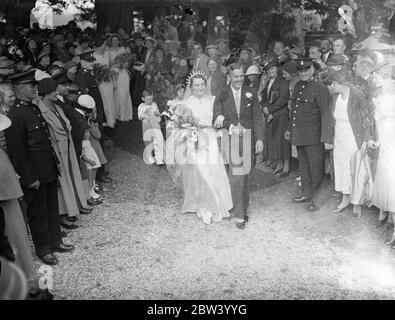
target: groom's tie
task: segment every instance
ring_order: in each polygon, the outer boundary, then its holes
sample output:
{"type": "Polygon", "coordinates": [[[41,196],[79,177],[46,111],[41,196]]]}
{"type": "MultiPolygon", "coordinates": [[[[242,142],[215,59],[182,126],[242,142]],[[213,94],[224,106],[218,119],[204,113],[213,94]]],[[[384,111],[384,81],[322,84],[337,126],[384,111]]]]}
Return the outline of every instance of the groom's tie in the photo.
{"type": "Polygon", "coordinates": [[[240,114],[240,90],[236,90],[238,91],[235,91],[235,102],[237,113],[239,116],[240,114]]]}

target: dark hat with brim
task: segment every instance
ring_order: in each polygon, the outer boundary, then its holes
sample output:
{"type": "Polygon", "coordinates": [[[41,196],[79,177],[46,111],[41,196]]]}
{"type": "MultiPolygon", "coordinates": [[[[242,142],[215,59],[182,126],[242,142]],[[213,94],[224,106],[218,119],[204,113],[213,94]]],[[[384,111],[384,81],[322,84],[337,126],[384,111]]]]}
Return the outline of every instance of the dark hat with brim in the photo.
{"type": "Polygon", "coordinates": [[[51,76],[57,83],[57,84],[61,84],[65,83],[69,81],[69,78],[67,76],[67,70],[63,68],[60,68],[54,72],[51,76]]]}
{"type": "Polygon", "coordinates": [[[38,82],[38,94],[41,95],[45,95],[55,91],[57,87],[57,83],[54,79],[50,78],[44,78],[38,82]]]}
{"type": "Polygon", "coordinates": [[[96,60],[93,54],[94,52],[94,50],[89,50],[85,51],[77,55],[81,58],[80,59],[88,62],[92,62],[96,60]]]}
{"type": "Polygon", "coordinates": [[[308,69],[312,66],[313,66],[313,59],[309,58],[301,58],[296,60],[297,65],[296,66],[297,71],[302,71],[308,69]]]}
{"type": "Polygon", "coordinates": [[[9,77],[9,81],[14,85],[27,84],[33,83],[31,84],[36,84],[35,75],[36,69],[33,69],[33,68],[26,71],[15,74],[9,77]]]}

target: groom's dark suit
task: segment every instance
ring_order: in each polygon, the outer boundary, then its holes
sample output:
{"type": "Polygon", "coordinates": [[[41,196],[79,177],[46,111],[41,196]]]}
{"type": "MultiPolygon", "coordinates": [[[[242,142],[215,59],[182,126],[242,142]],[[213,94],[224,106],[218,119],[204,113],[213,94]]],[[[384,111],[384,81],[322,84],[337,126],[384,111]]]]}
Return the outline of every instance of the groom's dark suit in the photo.
{"type": "MultiPolygon", "coordinates": [[[[234,143],[230,143],[229,179],[231,188],[234,214],[236,218],[244,219],[247,213],[249,203],[250,183],[250,173],[255,161],[255,142],[259,140],[263,141],[263,120],[257,96],[257,91],[253,88],[242,87],[240,94],[240,107],[238,111],[231,86],[226,86],[215,99],[214,103],[213,122],[221,115],[224,117],[223,128],[229,130],[231,125],[236,126],[240,124],[243,128],[251,130],[249,145],[250,148],[243,148],[243,137],[238,138],[240,147],[239,156],[243,155],[243,160],[242,164],[234,163],[235,159],[231,156],[236,147],[234,143]],[[239,175],[234,169],[242,167],[252,168],[239,175]],[[243,149],[251,154],[247,155],[243,153],[243,149]]],[[[244,138],[249,137],[247,134],[244,138]]]]}

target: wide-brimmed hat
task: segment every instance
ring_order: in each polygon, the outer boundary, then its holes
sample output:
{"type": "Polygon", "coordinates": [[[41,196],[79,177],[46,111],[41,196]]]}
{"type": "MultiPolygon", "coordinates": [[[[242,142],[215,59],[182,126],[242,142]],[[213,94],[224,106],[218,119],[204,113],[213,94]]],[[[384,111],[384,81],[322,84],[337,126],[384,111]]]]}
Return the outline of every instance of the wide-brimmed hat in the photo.
{"type": "Polygon", "coordinates": [[[146,46],[146,42],[149,41],[153,42],[153,45],[154,47],[157,46],[157,40],[155,38],[151,37],[146,37],[143,43],[143,46],[146,46]]]}
{"type": "Polygon", "coordinates": [[[13,67],[15,65],[15,61],[9,59],[5,56],[1,56],[0,59],[0,69],[7,69],[13,67]]]}
{"type": "Polygon", "coordinates": [[[20,72],[9,77],[9,79],[13,85],[27,84],[31,83],[36,84],[35,75],[36,69],[33,69],[33,68],[23,72],[20,72]]]}
{"type": "Polygon", "coordinates": [[[37,86],[38,94],[41,95],[45,95],[50,93],[56,91],[57,86],[57,82],[53,79],[50,76],[49,78],[45,78],[39,81],[38,82],[38,88],[37,86]]]}
{"type": "Polygon", "coordinates": [[[261,73],[258,67],[254,65],[251,65],[247,70],[245,74],[245,76],[254,75],[260,75],[261,73]]]}
{"type": "Polygon", "coordinates": [[[11,125],[11,120],[6,116],[2,114],[0,114],[0,131],[2,131],[10,127],[11,125]]]}

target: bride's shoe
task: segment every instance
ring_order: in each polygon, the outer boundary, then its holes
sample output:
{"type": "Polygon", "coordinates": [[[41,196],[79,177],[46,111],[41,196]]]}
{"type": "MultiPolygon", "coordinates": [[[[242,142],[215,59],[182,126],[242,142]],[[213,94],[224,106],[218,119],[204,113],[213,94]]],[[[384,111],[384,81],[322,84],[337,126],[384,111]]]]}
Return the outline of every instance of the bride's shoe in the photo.
{"type": "Polygon", "coordinates": [[[341,204],[335,209],[332,210],[332,212],[337,213],[343,212],[348,206],[349,208],[350,203],[346,204],[348,205],[341,204]]]}

